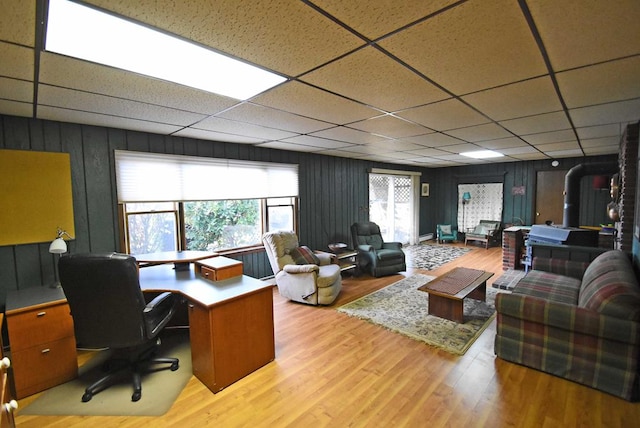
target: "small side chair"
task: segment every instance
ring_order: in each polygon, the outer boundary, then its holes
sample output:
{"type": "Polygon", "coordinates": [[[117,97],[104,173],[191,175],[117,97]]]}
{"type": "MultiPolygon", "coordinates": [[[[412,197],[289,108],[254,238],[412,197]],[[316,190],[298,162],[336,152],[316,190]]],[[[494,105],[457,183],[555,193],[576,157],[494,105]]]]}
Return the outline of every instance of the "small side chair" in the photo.
{"type": "Polygon", "coordinates": [[[453,229],[450,224],[437,224],[436,229],[437,241],[438,243],[451,242],[455,242],[458,238],[458,234],[457,230],[453,229]]]}

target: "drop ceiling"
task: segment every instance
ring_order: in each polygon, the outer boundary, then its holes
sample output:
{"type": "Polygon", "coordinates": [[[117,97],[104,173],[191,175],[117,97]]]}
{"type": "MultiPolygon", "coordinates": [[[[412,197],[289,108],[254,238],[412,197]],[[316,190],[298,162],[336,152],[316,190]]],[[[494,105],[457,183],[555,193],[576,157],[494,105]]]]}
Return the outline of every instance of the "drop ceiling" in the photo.
{"type": "Polygon", "coordinates": [[[0,4],[0,111],[4,114],[149,132],[153,133],[425,167],[443,167],[483,163],[616,154],[625,125],[640,120],[640,3],[636,0],[472,0],[462,1],[440,0],[312,0],[187,0],[89,0],[87,4],[181,37],[286,76],[287,82],[243,102],[128,72],[43,51],[43,20],[36,17],[46,11],[46,1],[3,0],[0,4]],[[486,148],[502,152],[506,158],[473,160],[458,153],[486,148]]]}

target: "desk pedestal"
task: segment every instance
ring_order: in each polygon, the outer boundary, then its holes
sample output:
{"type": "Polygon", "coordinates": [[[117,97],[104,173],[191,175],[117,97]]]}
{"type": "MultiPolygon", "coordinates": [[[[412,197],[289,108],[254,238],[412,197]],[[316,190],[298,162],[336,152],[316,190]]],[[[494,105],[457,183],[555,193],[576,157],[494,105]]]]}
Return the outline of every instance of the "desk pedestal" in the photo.
{"type": "Polygon", "coordinates": [[[215,393],[270,362],[275,358],[273,309],[273,292],[271,288],[265,288],[209,308],[196,302],[189,302],[189,316],[193,372],[196,377],[215,393]]]}

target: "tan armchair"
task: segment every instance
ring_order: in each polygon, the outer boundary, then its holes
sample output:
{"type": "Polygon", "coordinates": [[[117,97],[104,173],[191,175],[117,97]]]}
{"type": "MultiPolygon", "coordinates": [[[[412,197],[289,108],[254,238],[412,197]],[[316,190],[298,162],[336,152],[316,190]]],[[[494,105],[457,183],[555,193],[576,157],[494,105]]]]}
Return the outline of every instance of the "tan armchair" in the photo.
{"type": "Polygon", "coordinates": [[[273,271],[279,292],[282,296],[294,301],[315,305],[329,305],[333,303],[341,289],[341,282],[340,267],[336,262],[334,255],[326,252],[314,252],[303,246],[299,245],[298,238],[294,232],[279,232],[264,233],[262,240],[273,271]]]}
{"type": "Polygon", "coordinates": [[[484,243],[486,250],[491,243],[496,242],[500,239],[501,227],[501,222],[492,220],[480,220],[479,224],[465,234],[465,247],[469,241],[479,241],[484,243]]]}

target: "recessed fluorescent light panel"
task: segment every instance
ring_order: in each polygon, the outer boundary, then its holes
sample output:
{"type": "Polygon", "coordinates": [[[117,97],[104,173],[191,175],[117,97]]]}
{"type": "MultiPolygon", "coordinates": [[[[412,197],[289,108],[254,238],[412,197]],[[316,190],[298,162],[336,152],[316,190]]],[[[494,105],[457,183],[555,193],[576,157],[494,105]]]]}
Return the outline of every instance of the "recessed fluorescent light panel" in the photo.
{"type": "Polygon", "coordinates": [[[503,157],[504,155],[498,152],[489,150],[481,150],[479,151],[475,151],[460,153],[460,155],[476,159],[486,159],[490,158],[503,157]]]}
{"type": "Polygon", "coordinates": [[[246,100],[285,81],[286,78],[186,41],[98,10],[65,0],[49,0],[49,6],[45,50],[134,72],[169,81],[240,100],[246,100]]]}

